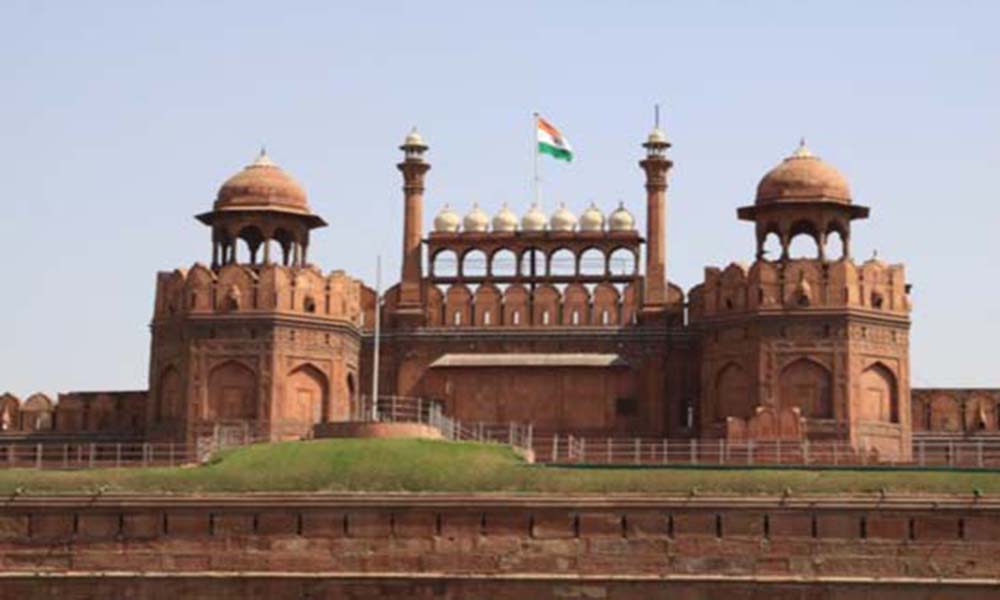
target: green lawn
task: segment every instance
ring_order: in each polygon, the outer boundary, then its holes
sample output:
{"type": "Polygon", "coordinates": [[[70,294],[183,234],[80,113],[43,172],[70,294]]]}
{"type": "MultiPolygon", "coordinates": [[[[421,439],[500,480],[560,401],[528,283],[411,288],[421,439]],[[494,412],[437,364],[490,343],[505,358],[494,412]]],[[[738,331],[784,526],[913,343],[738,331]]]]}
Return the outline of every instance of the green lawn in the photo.
{"type": "Polygon", "coordinates": [[[1000,473],[970,472],[761,469],[620,468],[558,468],[525,464],[508,447],[421,440],[323,440],[259,445],[229,451],[212,464],[196,467],[107,469],[87,471],[37,471],[20,469],[0,471],[0,494],[9,494],[21,487],[24,494],[93,492],[103,487],[110,492],[363,491],[518,492],[613,493],[659,492],[740,493],[779,493],[788,488],[797,493],[873,492],[884,489],[890,492],[971,493],[975,488],[984,493],[1000,493],[1000,473]]]}

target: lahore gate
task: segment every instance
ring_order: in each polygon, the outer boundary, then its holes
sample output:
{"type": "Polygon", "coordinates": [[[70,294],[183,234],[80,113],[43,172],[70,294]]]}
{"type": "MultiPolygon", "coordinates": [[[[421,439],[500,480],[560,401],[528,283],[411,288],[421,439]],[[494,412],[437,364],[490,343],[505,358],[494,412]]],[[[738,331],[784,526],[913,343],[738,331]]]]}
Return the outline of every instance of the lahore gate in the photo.
{"type": "Polygon", "coordinates": [[[326,272],[310,261],[309,248],[324,219],[311,211],[304,188],[264,153],[222,184],[210,209],[196,217],[210,232],[204,262],[157,274],[148,391],[64,392],[55,403],[44,394],[0,397],[0,427],[5,433],[130,435],[151,441],[188,441],[219,424],[240,423],[275,440],[309,437],[317,424],[352,420],[372,391],[376,321],[380,322],[378,394],[433,400],[452,418],[474,423],[531,423],[539,433],[742,440],[837,440],[852,449],[890,460],[908,460],[914,430],[961,436],[998,430],[998,390],[911,390],[909,360],[910,296],[903,266],[872,258],[859,263],[851,254],[852,225],[869,217],[869,208],[856,202],[845,177],[802,145],[762,177],[750,202],[732,199],[737,218],[748,222],[748,249],[753,261],[706,268],[703,281],[687,291],[670,281],[666,234],[669,178],[673,165],[666,136],[658,127],[648,135],[638,165],[645,193],[645,231],[627,206],[590,206],[577,215],[562,205],[548,215],[536,204],[519,217],[506,204],[487,212],[476,204],[463,216],[445,204],[437,204],[430,231],[425,231],[425,192],[431,167],[427,145],[414,129],[402,143],[402,267],[399,281],[382,294],[341,270],[326,272]],[[816,250],[810,258],[792,257],[792,242],[803,235],[816,250]]]}

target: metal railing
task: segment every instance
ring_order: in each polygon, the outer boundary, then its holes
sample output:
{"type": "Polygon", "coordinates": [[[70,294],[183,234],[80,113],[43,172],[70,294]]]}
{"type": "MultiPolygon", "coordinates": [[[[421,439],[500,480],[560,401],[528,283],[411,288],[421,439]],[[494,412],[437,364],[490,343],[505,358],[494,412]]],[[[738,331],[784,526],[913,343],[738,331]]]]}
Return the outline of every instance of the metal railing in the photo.
{"type": "Polygon", "coordinates": [[[193,446],[182,443],[100,442],[76,443],[38,442],[34,443],[15,443],[0,445],[0,468],[67,469],[118,468],[129,467],[176,466],[193,462],[200,458],[193,446]]]}
{"type": "Polygon", "coordinates": [[[417,397],[379,395],[377,411],[372,411],[371,397],[361,396],[352,412],[352,420],[364,422],[376,422],[420,423],[427,425],[440,431],[443,438],[452,441],[467,441],[504,444],[523,450],[530,450],[533,444],[532,437],[533,428],[531,424],[511,422],[505,423],[464,422],[444,414],[442,405],[438,402],[417,397]]]}
{"type": "Polygon", "coordinates": [[[959,469],[968,468],[1000,468],[1000,439],[958,440],[934,439],[917,439],[913,441],[912,456],[908,461],[884,455],[862,442],[859,449],[846,441],[833,440],[829,441],[787,440],[730,441],[723,439],[689,439],[677,440],[635,437],[600,437],[550,434],[536,437],[533,441],[536,462],[562,464],[748,466],[774,465],[815,467],[858,466],[938,467],[959,469]]]}

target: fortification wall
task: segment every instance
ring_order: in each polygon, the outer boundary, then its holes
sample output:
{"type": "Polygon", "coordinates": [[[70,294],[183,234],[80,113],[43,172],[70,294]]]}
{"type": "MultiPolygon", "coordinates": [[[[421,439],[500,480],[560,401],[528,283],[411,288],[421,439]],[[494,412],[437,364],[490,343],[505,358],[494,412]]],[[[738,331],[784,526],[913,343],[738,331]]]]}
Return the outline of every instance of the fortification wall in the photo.
{"type": "Polygon", "coordinates": [[[120,585],[143,587],[128,578],[148,572],[165,581],[146,597],[168,590],[177,593],[208,578],[208,589],[254,597],[305,590],[332,598],[350,588],[357,597],[393,596],[440,597],[514,597],[508,589],[550,598],[557,588],[566,597],[636,597],[653,589],[674,589],[689,598],[711,598],[715,594],[772,591],[764,597],[821,599],[930,597],[930,592],[949,591],[949,598],[986,598],[985,591],[1000,584],[1000,499],[908,498],[743,498],[400,495],[249,495],[234,497],[137,497],[115,496],[8,499],[0,509],[0,576],[27,590],[78,589],[82,582],[100,580],[103,586],[118,585],[101,574],[114,572],[120,585]]]}

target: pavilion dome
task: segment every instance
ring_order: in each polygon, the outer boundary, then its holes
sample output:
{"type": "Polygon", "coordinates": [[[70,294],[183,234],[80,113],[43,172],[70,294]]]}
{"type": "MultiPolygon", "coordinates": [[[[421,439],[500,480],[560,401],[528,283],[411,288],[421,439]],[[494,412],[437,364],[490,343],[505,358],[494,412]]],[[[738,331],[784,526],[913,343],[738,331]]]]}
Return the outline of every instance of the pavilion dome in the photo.
{"type": "Polygon", "coordinates": [[[501,208],[493,218],[492,223],[492,230],[496,232],[509,232],[516,231],[518,223],[517,215],[509,209],[508,205],[504,203],[501,208]]]}
{"type": "Polygon", "coordinates": [[[830,201],[845,204],[851,204],[851,195],[847,180],[839,171],[810,152],[802,140],[798,149],[765,175],[757,186],[756,205],[803,201],[830,201]]]}
{"type": "Polygon", "coordinates": [[[603,231],[605,218],[603,213],[592,201],[588,208],[582,212],[579,222],[581,231],[603,231]]]}
{"type": "Polygon", "coordinates": [[[521,224],[521,230],[529,232],[544,231],[548,220],[537,204],[533,204],[528,212],[522,217],[521,224]]]}
{"type": "Polygon", "coordinates": [[[477,202],[463,220],[463,230],[467,232],[483,232],[487,231],[490,223],[489,215],[479,207],[477,202]]]}
{"type": "Polygon", "coordinates": [[[566,207],[563,202],[558,209],[553,214],[550,220],[550,229],[554,231],[573,231],[577,224],[577,217],[570,211],[566,207]]]}
{"type": "Polygon", "coordinates": [[[434,230],[437,232],[457,232],[460,226],[461,220],[460,216],[450,206],[446,204],[438,213],[435,217],[434,222],[434,230]]]}
{"type": "Polygon", "coordinates": [[[611,214],[608,219],[609,225],[609,230],[614,231],[631,231],[635,229],[635,218],[624,206],[621,201],[618,207],[611,214]]]}
{"type": "Polygon", "coordinates": [[[310,212],[305,191],[298,182],[273,162],[263,149],[256,160],[231,177],[220,187],[214,206],[214,210],[269,209],[287,212],[306,213],[310,212]]]}

